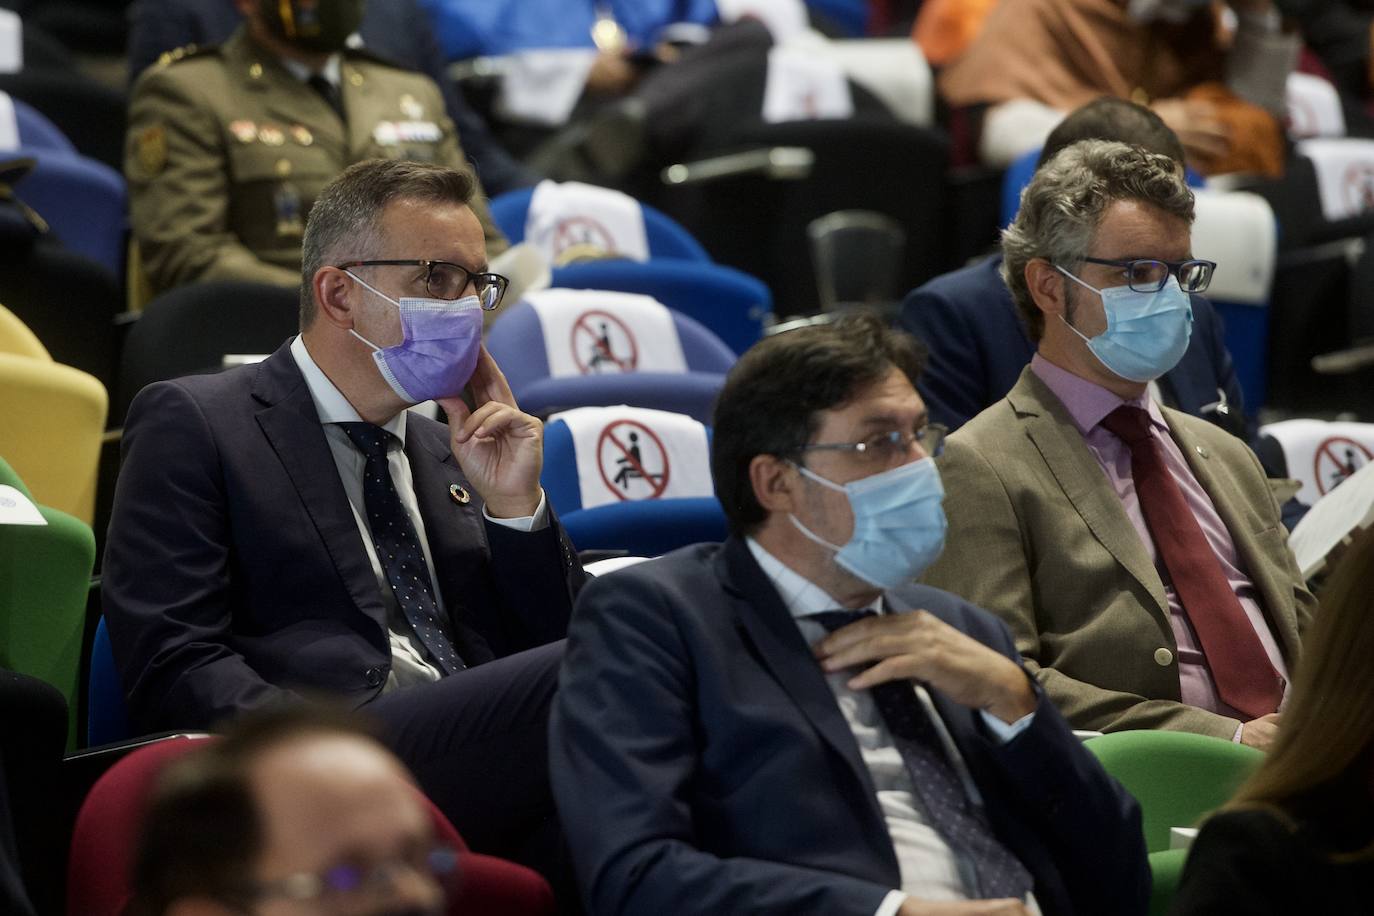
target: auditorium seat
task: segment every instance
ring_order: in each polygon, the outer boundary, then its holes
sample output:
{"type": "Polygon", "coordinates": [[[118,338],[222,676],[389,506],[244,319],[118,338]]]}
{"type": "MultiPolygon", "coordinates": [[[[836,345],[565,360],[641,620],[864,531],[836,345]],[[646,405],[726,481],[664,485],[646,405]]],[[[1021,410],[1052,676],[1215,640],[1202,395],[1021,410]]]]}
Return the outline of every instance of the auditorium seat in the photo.
{"type": "Polygon", "coordinates": [[[1083,744],[1141,805],[1144,832],[1154,881],[1150,907],[1151,914],[1166,914],[1181,870],[1181,854],[1170,849],[1172,827],[1197,827],[1205,816],[1228,801],[1265,756],[1258,750],[1235,742],[1184,732],[1157,730],[1130,730],[1089,738],[1083,744]]]}
{"type": "MultiPolygon", "coordinates": [[[[97,780],[81,806],[73,833],[67,873],[67,916],[123,916],[131,900],[130,873],[142,815],[160,773],[171,764],[216,739],[199,736],[178,736],[139,747],[122,758],[97,780]]],[[[517,913],[533,916],[551,916],[555,910],[553,893],[543,878],[527,868],[505,860],[470,852],[455,828],[426,797],[423,801],[432,819],[437,840],[458,851],[458,887],[449,897],[447,912],[453,916],[495,916],[517,913]]]]}
{"type": "Polygon", "coordinates": [[[133,397],[147,384],[184,375],[220,371],[226,355],[269,355],[298,331],[299,297],[294,289],[262,284],[227,281],[184,286],[165,292],[150,302],[129,330],[124,346],[111,421],[121,426],[133,397]]]}
{"type": "MultiPolygon", "coordinates": [[[[71,515],[42,504],[6,460],[0,456],[0,485],[12,487],[36,504],[46,525],[0,524],[0,633],[0,667],[42,680],[61,691],[69,711],[66,747],[76,747],[76,719],[86,603],[96,544],[90,527],[71,515]]],[[[9,455],[0,443],[0,455],[9,455]]]]}
{"type": "Polygon", "coordinates": [[[487,338],[488,349],[502,368],[522,409],[541,416],[577,406],[628,404],[686,414],[704,422],[709,420],[715,397],[737,355],[698,322],[667,309],[650,297],[607,291],[551,289],[529,294],[492,325],[487,338]]]}
{"type": "Polygon", "coordinates": [[[26,483],[39,503],[70,514],[89,526],[94,514],[97,465],[108,406],[106,390],[95,377],[71,367],[30,357],[0,354],[0,424],[0,454],[26,483]]]}
{"type": "Polygon", "coordinates": [[[130,739],[134,735],[128,719],[127,704],[121,680],[115,662],[106,622],[102,614],[97,624],[87,666],[87,746],[96,747],[130,739]]]}
{"type": "Polygon", "coordinates": [[[58,149],[25,146],[13,152],[17,155],[35,159],[34,169],[13,184],[15,194],[47,222],[53,235],[66,249],[99,263],[116,279],[122,277],[125,267],[128,231],[128,199],[126,182],[120,172],[98,161],[58,149]]]}
{"type": "Polygon", "coordinates": [[[633,556],[653,557],[692,543],[725,540],[728,525],[713,489],[709,460],[710,429],[686,415],[621,406],[579,408],[551,416],[545,432],[545,461],[540,483],[578,551],[622,551],[633,556]]]}

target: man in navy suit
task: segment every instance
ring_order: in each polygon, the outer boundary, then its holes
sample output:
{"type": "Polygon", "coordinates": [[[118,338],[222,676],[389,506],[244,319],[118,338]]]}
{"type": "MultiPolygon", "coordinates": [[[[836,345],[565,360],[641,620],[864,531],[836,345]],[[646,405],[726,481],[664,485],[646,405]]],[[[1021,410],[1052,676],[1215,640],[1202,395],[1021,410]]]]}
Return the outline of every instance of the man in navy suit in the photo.
{"type": "MultiPolygon", "coordinates": [[[[924,341],[930,349],[930,363],[918,387],[935,420],[954,430],[1008,393],[1035,352],[1000,273],[1002,261],[999,253],[954,272],[936,277],[906,296],[899,319],[900,326],[924,341]]],[[[1208,420],[1247,440],[1256,432],[1245,418],[1241,389],[1224,342],[1222,322],[1205,297],[1193,295],[1194,328],[1187,350],[1178,364],[1158,381],[1165,404],[1208,420]]],[[[1049,136],[1038,161],[1041,166],[1067,145],[1086,139],[1111,139],[1138,145],[1183,163],[1184,151],[1176,135],[1149,109],[1124,100],[1105,98],[1084,105],[1068,116],[1049,136]]]]}
{"type": "Polygon", "coordinates": [[[502,373],[480,343],[481,305],[498,303],[503,285],[487,268],[482,230],[469,204],[477,184],[470,173],[416,162],[369,160],[348,168],[322,194],[305,232],[300,334],[258,365],[153,384],[138,394],[129,412],[104,566],[104,609],[134,724],[144,730],[206,728],[244,711],[308,694],[334,697],[377,716],[391,745],[475,849],[520,858],[525,841],[552,820],[545,764],[545,721],[580,568],[541,492],[542,423],[518,409],[502,373]],[[436,397],[450,415],[450,428],[406,411],[409,403],[436,397]],[[473,404],[458,397],[466,380],[473,404]]]}
{"type": "Polygon", "coordinates": [[[717,405],[711,458],[716,488],[733,532],[726,544],[690,547],[595,580],[579,596],[550,725],[551,776],[584,899],[595,914],[753,914],[1136,914],[1145,912],[1149,883],[1138,806],[1095,762],[1019,664],[1011,636],[996,618],[946,592],[907,583],[939,552],[944,528],[939,477],[930,458],[942,437],[913,386],[922,358],[918,343],[866,314],[769,338],[744,355],[728,378],[717,405]]]}
{"type": "MultiPolygon", "coordinates": [[[[447,73],[447,63],[437,44],[429,19],[414,0],[380,0],[366,5],[359,35],[368,51],[429,76],[439,86],[465,152],[472,161],[486,190],[492,195],[534,184],[539,176],[511,156],[491,134],[483,119],[466,103],[447,73]]],[[[130,82],[163,55],[188,45],[218,45],[227,41],[243,20],[232,0],[138,0],[130,6],[129,70],[130,82]]]]}

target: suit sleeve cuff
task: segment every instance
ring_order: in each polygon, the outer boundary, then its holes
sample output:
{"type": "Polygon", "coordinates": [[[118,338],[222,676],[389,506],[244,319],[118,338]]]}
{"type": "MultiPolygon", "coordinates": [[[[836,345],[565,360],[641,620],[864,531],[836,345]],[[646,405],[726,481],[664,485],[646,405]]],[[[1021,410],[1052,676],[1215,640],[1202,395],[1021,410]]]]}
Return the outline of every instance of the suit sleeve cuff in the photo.
{"type": "Polygon", "coordinates": [[[1012,723],[1007,723],[984,710],[979,710],[981,716],[986,727],[999,744],[1007,744],[1030,726],[1035,716],[1035,710],[1029,713],[1012,723]]]}
{"type": "Polygon", "coordinates": [[[891,890],[885,897],[875,912],[873,916],[895,916],[906,899],[907,895],[898,890],[891,890]]]}
{"type": "Polygon", "coordinates": [[[485,506],[483,508],[483,514],[486,520],[492,523],[515,530],[525,532],[531,532],[545,529],[549,526],[546,496],[541,487],[541,497],[537,508],[533,515],[529,516],[513,518],[496,518],[489,514],[485,506]]]}

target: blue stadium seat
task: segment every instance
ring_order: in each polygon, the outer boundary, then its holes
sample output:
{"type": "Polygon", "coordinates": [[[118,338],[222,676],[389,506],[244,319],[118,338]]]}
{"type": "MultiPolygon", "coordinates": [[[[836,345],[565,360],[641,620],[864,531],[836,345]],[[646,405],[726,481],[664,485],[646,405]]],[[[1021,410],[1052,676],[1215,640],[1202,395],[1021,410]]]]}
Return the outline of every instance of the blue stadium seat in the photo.
{"type": "Polygon", "coordinates": [[[68,250],[98,262],[118,278],[124,275],[127,238],[127,189],[123,176],[112,168],[98,161],[52,148],[22,147],[12,155],[34,158],[36,164],[32,171],[15,183],[15,194],[46,220],[53,232],[68,250]]]}
{"type": "Polygon", "coordinates": [[[734,352],[706,328],[687,316],[675,313],[671,316],[680,341],[687,371],[661,371],[653,366],[640,366],[630,373],[587,374],[558,377],[551,375],[542,324],[530,302],[519,302],[495,321],[488,334],[487,347],[505,374],[522,409],[541,416],[572,407],[628,404],[686,414],[704,422],[709,422],[715,398],[727,372],[737,358],[734,352]]]}
{"type": "Polygon", "coordinates": [[[133,736],[128,720],[125,697],[121,680],[116,668],[106,622],[103,616],[99,620],[93,642],[89,666],[87,744],[91,747],[125,740],[133,736]]]}
{"type": "MultiPolygon", "coordinates": [[[[697,240],[683,226],[649,205],[642,205],[650,259],[673,258],[709,263],[712,259],[697,240]]],[[[522,241],[525,236],[526,219],[533,192],[531,187],[501,194],[489,202],[492,219],[513,244],[522,241]]]]}

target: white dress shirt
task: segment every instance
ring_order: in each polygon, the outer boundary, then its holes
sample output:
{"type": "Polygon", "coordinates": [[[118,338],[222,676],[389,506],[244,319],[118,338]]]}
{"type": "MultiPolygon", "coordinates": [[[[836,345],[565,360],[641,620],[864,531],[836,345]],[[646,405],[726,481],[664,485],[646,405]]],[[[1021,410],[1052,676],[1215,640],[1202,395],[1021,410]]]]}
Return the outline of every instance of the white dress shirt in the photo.
{"type": "MultiPolygon", "coordinates": [[[[297,336],[291,345],[291,352],[306,381],[374,574],[386,613],[393,664],[382,692],[438,680],[443,674],[431,662],[398,604],[376,553],[372,534],[367,526],[363,488],[363,476],[366,459],[348,437],[340,423],[362,421],[356,410],[312,359],[301,336],[297,336]]],[[[445,620],[443,597],[434,574],[434,565],[423,519],[415,496],[412,473],[403,447],[406,431],[407,412],[403,410],[381,426],[396,437],[388,446],[388,466],[398,495],[414,526],[425,561],[430,573],[431,585],[440,619],[445,620]]],[[[498,520],[483,512],[489,521],[524,531],[542,529],[548,525],[545,500],[541,491],[541,500],[534,516],[498,520]]]]}
{"type": "MultiPolygon", "coordinates": [[[[894,916],[907,896],[930,901],[969,900],[962,872],[969,867],[947,844],[930,823],[905,764],[869,690],[853,691],[845,683],[855,675],[853,671],[837,671],[824,675],[853,734],[876,791],[876,796],[887,825],[900,868],[901,888],[889,892],[874,916],[894,916]]],[[[753,555],[782,598],[808,645],[813,645],[828,635],[824,627],[807,616],[842,608],[834,598],[775,558],[752,537],[746,540],[753,555]]],[[[928,693],[921,685],[913,683],[914,692],[929,716],[970,799],[981,806],[982,798],[928,693]]],[[[979,710],[990,732],[1005,744],[1031,724],[1034,712],[1009,725],[984,711],[979,710]]],[[[1032,894],[1027,901],[1028,910],[1037,916],[1040,912],[1032,894]]],[[[884,614],[881,597],[867,609],[884,614]]]]}

